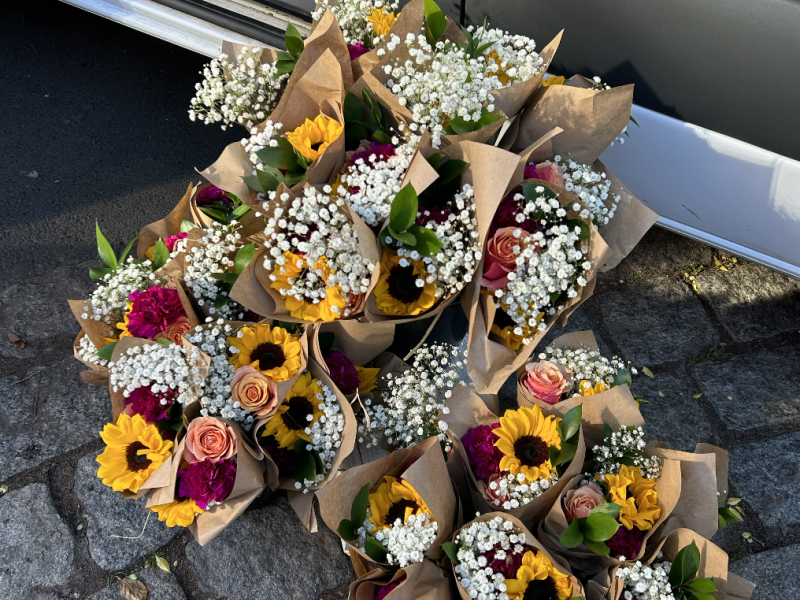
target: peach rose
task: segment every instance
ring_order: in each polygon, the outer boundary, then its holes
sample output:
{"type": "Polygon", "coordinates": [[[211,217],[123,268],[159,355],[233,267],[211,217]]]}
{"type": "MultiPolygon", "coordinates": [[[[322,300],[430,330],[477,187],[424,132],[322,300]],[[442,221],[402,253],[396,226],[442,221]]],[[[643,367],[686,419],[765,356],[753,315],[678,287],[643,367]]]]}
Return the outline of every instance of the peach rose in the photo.
{"type": "Polygon", "coordinates": [[[483,286],[493,291],[503,288],[509,283],[508,274],[517,270],[516,258],[522,250],[523,245],[520,237],[515,237],[513,232],[522,230],[515,227],[505,227],[497,230],[494,236],[487,242],[482,282],[483,286]]]}
{"type": "Polygon", "coordinates": [[[190,324],[187,317],[181,317],[175,322],[167,326],[167,329],[163,331],[156,336],[156,339],[168,339],[169,341],[179,345],[183,345],[183,336],[190,328],[190,324]]]}
{"type": "Polygon", "coordinates": [[[502,493],[499,484],[501,478],[500,474],[495,473],[491,475],[487,483],[480,479],[476,481],[479,490],[485,499],[491,506],[502,507],[504,503],[510,500],[510,498],[502,493]],[[496,484],[494,489],[492,488],[492,484],[496,484]]]}
{"type": "Polygon", "coordinates": [[[271,417],[277,409],[278,405],[277,387],[276,383],[266,377],[259,371],[249,366],[243,366],[234,372],[231,382],[231,391],[233,399],[239,402],[243,409],[253,412],[259,418],[271,417]]]}
{"type": "Polygon", "coordinates": [[[237,454],[237,442],[234,430],[223,421],[213,417],[198,417],[189,424],[185,438],[184,458],[187,462],[192,463],[208,460],[215,462],[225,459],[229,459],[237,454]]]}
{"type": "Polygon", "coordinates": [[[538,179],[551,183],[560,187],[564,187],[563,168],[549,160],[542,163],[535,165],[535,174],[530,174],[527,167],[525,175],[527,177],[530,175],[538,179]]]}
{"type": "Polygon", "coordinates": [[[572,371],[558,364],[546,360],[542,360],[535,363],[527,363],[526,372],[521,376],[521,381],[525,388],[537,399],[551,405],[557,404],[563,395],[572,388],[572,371]]]}
{"type": "Polygon", "coordinates": [[[605,499],[599,486],[593,482],[567,491],[563,498],[563,503],[564,513],[568,521],[580,518],[586,518],[595,507],[605,503],[605,499]]]}

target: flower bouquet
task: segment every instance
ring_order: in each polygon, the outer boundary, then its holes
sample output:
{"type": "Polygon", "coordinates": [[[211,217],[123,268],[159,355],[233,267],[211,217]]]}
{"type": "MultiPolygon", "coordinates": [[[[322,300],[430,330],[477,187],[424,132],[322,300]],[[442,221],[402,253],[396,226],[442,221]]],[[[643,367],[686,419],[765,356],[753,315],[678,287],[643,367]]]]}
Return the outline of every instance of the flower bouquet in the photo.
{"type": "Polygon", "coordinates": [[[321,515],[328,527],[337,532],[348,545],[351,556],[357,555],[361,560],[375,562],[384,570],[392,570],[429,559],[438,560],[442,557],[441,544],[449,538],[458,518],[458,502],[449,479],[443,454],[437,438],[431,438],[409,449],[397,450],[385,458],[346,470],[317,493],[321,515]]]}
{"type": "Polygon", "coordinates": [[[448,600],[452,598],[451,591],[452,582],[448,573],[431,560],[426,560],[409,564],[402,568],[398,568],[395,572],[387,572],[381,569],[374,569],[365,573],[357,573],[358,579],[349,585],[349,597],[358,600],[407,600],[425,598],[448,600]]]}
{"type": "Polygon", "coordinates": [[[571,572],[569,564],[561,557],[548,552],[520,520],[506,513],[493,512],[481,515],[454,533],[451,541],[443,545],[451,562],[459,593],[462,599],[484,598],[488,600],[521,600],[531,598],[554,600],[570,600],[574,598],[585,598],[582,584],[571,572]]]}

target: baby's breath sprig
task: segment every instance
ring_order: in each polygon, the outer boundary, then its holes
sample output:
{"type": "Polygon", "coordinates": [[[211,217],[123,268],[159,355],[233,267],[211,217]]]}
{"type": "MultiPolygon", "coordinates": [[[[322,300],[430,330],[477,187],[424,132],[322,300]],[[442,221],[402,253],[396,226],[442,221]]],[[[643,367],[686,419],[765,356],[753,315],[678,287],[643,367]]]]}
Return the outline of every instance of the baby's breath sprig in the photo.
{"type": "Polygon", "coordinates": [[[603,433],[604,437],[602,446],[598,445],[592,448],[592,455],[593,459],[587,476],[591,477],[595,475],[618,474],[622,464],[640,467],[641,475],[647,479],[657,480],[661,477],[662,461],[658,456],[646,456],[643,452],[645,445],[643,427],[623,426],[616,432],[609,426],[605,424],[603,433]]]}
{"type": "Polygon", "coordinates": [[[610,193],[611,183],[605,172],[596,172],[588,165],[580,164],[568,158],[564,159],[561,155],[554,156],[554,162],[562,168],[564,173],[564,188],[578,197],[591,213],[593,223],[598,226],[605,225],[614,217],[618,203],[621,198],[620,194],[610,193]]]}

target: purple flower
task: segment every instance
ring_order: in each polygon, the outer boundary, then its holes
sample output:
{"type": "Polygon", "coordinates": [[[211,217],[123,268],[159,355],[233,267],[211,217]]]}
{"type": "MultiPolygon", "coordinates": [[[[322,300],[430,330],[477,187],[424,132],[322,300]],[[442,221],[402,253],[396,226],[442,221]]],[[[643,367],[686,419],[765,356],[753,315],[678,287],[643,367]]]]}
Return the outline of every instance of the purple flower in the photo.
{"type": "Polygon", "coordinates": [[[293,476],[296,470],[298,462],[299,454],[294,452],[293,448],[280,448],[277,443],[273,435],[265,438],[259,436],[258,439],[264,452],[269,456],[278,468],[280,478],[293,476]]]}
{"type": "Polygon", "coordinates": [[[406,581],[407,577],[403,575],[395,581],[382,586],[378,589],[375,595],[375,600],[383,600],[390,593],[399,586],[406,581]]]}
{"type": "Polygon", "coordinates": [[[461,439],[471,468],[476,478],[481,479],[487,482],[492,475],[500,472],[499,463],[503,456],[502,452],[493,445],[499,438],[492,432],[501,425],[496,423],[491,425],[480,425],[470,429],[461,439]]]}
{"type": "Polygon", "coordinates": [[[527,218],[521,223],[517,221],[516,216],[522,213],[521,208],[516,200],[514,200],[514,194],[508,194],[501,202],[491,223],[487,239],[493,238],[497,230],[502,228],[509,227],[520,228],[530,233],[535,233],[538,228],[536,221],[527,218]]]}
{"type": "Polygon", "coordinates": [[[524,171],[524,175],[523,179],[527,180],[528,179],[542,179],[537,172],[535,164],[530,163],[525,165],[524,171]]]}
{"type": "Polygon", "coordinates": [[[625,526],[621,526],[617,531],[606,543],[609,547],[611,556],[617,557],[622,556],[629,560],[635,560],[642,546],[643,542],[644,533],[635,527],[629,530],[625,526]]]}
{"type": "Polygon", "coordinates": [[[147,423],[154,423],[167,418],[168,416],[167,412],[174,402],[178,394],[177,390],[169,390],[163,393],[154,394],[150,387],[139,387],[132,391],[129,397],[125,399],[126,407],[126,413],[128,412],[141,415],[147,423]]]}
{"type": "Polygon", "coordinates": [[[359,42],[358,44],[348,46],[348,49],[351,61],[355,60],[362,55],[367,53],[371,50],[359,42]]]}
{"type": "Polygon", "coordinates": [[[505,579],[514,579],[518,571],[522,564],[522,558],[525,552],[516,553],[508,551],[503,559],[495,559],[496,551],[501,549],[501,545],[499,542],[494,549],[483,554],[487,560],[487,566],[491,568],[494,573],[502,573],[505,579]]]}
{"type": "Polygon", "coordinates": [[[180,233],[164,238],[164,242],[167,249],[171,254],[174,251],[176,243],[180,240],[187,238],[189,232],[178,232],[180,233]]]}
{"type": "Polygon", "coordinates": [[[376,155],[376,161],[385,161],[388,157],[396,155],[396,150],[394,146],[390,144],[381,144],[374,142],[370,142],[370,149],[353,153],[350,157],[348,162],[355,163],[357,159],[362,158],[366,163],[370,163],[369,157],[376,155]]]}
{"type": "Polygon", "coordinates": [[[333,351],[324,358],[326,364],[330,372],[331,379],[338,388],[345,394],[349,394],[353,393],[357,390],[359,385],[358,372],[355,367],[344,354],[338,351],[333,351]]]}
{"type": "MultiPolygon", "coordinates": [[[[446,207],[435,206],[431,207],[422,207],[420,210],[420,214],[416,220],[417,225],[425,226],[427,223],[432,222],[439,224],[447,223],[453,215],[452,211],[446,207]]],[[[459,228],[460,222],[454,222],[453,224],[455,228],[459,228]]]]}
{"type": "Polygon", "coordinates": [[[132,308],[128,316],[129,321],[127,325],[128,330],[132,336],[152,340],[159,334],[167,330],[168,326],[187,316],[177,290],[154,286],[143,292],[135,291],[128,297],[132,304],[132,308]]]}
{"type": "Polygon", "coordinates": [[[197,206],[205,206],[215,204],[221,204],[230,206],[234,203],[226,195],[225,191],[213,185],[208,186],[208,187],[201,189],[198,193],[196,201],[197,206]]]}
{"type": "Polygon", "coordinates": [[[230,494],[234,485],[236,473],[236,459],[228,459],[215,462],[207,460],[189,464],[185,469],[178,472],[180,479],[178,489],[178,495],[183,498],[189,498],[195,501],[201,509],[206,510],[210,501],[223,502],[230,494]]]}

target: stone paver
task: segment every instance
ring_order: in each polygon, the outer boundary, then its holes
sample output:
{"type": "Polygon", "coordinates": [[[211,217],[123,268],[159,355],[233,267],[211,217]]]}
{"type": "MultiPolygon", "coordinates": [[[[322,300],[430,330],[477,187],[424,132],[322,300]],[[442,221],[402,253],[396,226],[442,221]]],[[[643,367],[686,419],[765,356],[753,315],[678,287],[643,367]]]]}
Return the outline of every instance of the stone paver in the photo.
{"type": "Polygon", "coordinates": [[[736,446],[730,450],[729,477],[739,496],[746,500],[753,508],[766,526],[775,526],[783,528],[794,523],[800,523],[800,431],[774,438],[756,441],[736,446]]]}
{"type": "Polygon", "coordinates": [[[352,579],[353,573],[349,558],[342,553],[340,540],[320,522],[320,531],[312,535],[303,527],[286,500],[280,500],[275,504],[244,514],[205,547],[193,542],[187,546],[186,553],[197,575],[199,587],[208,594],[246,600],[261,598],[284,598],[311,599],[352,579]]]}
{"type": "Polygon", "coordinates": [[[800,379],[794,375],[800,362],[800,346],[783,349],[737,356],[720,363],[709,362],[697,365],[696,371],[705,395],[713,404],[729,428],[741,431],[755,427],[779,425],[800,419],[800,379]]]}
{"type": "Polygon", "coordinates": [[[747,263],[728,272],[716,271],[701,272],[697,277],[697,285],[701,293],[709,299],[715,311],[729,333],[737,342],[747,342],[776,335],[781,333],[800,330],[800,282],[789,278],[754,263],[747,263]]]}
{"type": "Polygon", "coordinates": [[[607,342],[603,339],[594,323],[588,313],[586,304],[582,304],[570,317],[563,329],[555,326],[550,329],[537,347],[536,353],[541,351],[554,340],[564,334],[579,331],[592,330],[597,341],[599,350],[605,355],[609,356],[613,354],[607,342]]]}
{"type": "Polygon", "coordinates": [[[640,278],[646,278],[670,276],[679,276],[687,265],[694,264],[713,265],[713,250],[707,245],[674,234],[654,226],[640,243],[618,267],[609,272],[600,274],[600,281],[609,280],[617,280],[630,281],[640,278]]]}
{"type": "Polygon", "coordinates": [[[86,533],[92,558],[102,569],[115,571],[123,569],[141,556],[152,552],[165,544],[181,532],[181,528],[169,528],[157,520],[157,515],[145,509],[146,497],[135,500],[124,499],[121,495],[105,485],[96,476],[98,464],[95,460],[100,451],[86,455],[80,460],[76,471],[74,489],[83,506],[87,522],[86,533]],[[113,535],[126,537],[111,537],[113,535]]]}
{"type": "Polygon", "coordinates": [[[56,511],[47,486],[43,484],[33,484],[11,492],[0,499],[0,529],[2,536],[0,547],[0,600],[18,600],[31,594],[32,588],[42,586],[53,587],[65,584],[72,569],[73,553],[73,541],[69,529],[56,511]]]}
{"type": "Polygon", "coordinates": [[[795,544],[786,547],[762,552],[731,563],[729,570],[757,585],[750,600],[766,600],[800,598],[800,584],[796,576],[800,571],[800,544],[795,544]]]}
{"type": "Polygon", "coordinates": [[[33,368],[20,378],[13,376],[0,379],[0,453],[4,458],[0,463],[0,480],[37,465],[46,460],[97,439],[99,430],[111,416],[110,402],[107,389],[99,386],[89,386],[79,375],[86,367],[73,358],[71,354],[56,362],[40,366],[41,372],[37,406],[36,395],[38,376],[33,368]],[[28,380],[18,383],[24,377],[28,380]]]}
{"type": "MultiPolygon", "coordinates": [[[[137,579],[144,583],[148,591],[148,599],[157,600],[186,600],[186,596],[173,574],[165,572],[155,567],[151,567],[136,572],[137,579]]],[[[120,596],[118,592],[117,584],[115,583],[108,587],[103,589],[91,595],[87,600],[118,600],[120,596]]]]}
{"type": "Polygon", "coordinates": [[[619,290],[614,290],[602,295],[598,299],[606,327],[621,349],[626,360],[630,361],[637,367],[657,364],[669,361],[684,360],[703,351],[707,347],[719,344],[719,338],[700,301],[686,285],[675,279],[668,278],[636,283],[619,290]]]}

